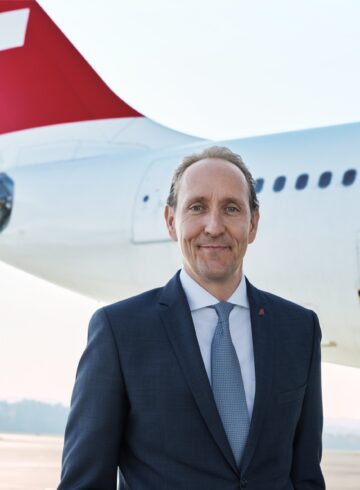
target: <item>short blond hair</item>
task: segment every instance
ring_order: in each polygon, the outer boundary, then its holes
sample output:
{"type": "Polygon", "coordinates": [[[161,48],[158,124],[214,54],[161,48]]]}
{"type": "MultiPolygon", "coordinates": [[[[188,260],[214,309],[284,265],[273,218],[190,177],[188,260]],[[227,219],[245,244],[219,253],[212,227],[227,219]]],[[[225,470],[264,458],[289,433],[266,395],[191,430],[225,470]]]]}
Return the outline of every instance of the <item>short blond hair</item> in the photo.
{"type": "Polygon", "coordinates": [[[252,214],[259,206],[259,203],[256,195],[255,182],[249,170],[243,161],[241,156],[231,151],[229,148],[220,146],[211,146],[198,153],[194,153],[184,157],[181,163],[175,171],[172,180],[170,190],[167,200],[167,205],[176,208],[179,185],[182,177],[187,168],[199,161],[208,158],[217,158],[225,160],[233,164],[239,168],[244,175],[248,184],[249,192],[249,205],[252,214]]]}

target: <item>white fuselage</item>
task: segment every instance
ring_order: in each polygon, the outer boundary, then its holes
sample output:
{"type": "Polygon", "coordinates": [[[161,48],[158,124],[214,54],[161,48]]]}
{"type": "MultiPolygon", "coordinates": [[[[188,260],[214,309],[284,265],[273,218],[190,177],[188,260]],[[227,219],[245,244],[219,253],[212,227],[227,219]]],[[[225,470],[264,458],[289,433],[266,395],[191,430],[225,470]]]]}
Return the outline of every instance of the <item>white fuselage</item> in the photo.
{"type": "MultiPolygon", "coordinates": [[[[103,156],[66,157],[62,160],[13,166],[4,170],[14,182],[14,203],[9,223],[0,234],[0,259],[33,274],[86,295],[106,301],[114,301],[165,283],[181,265],[180,254],[176,243],[171,242],[166,229],[163,214],[172,174],[184,155],[208,146],[210,142],[197,141],[182,145],[151,149],[130,144],[103,156]]],[[[248,250],[244,267],[246,276],[258,287],[280,295],[313,309],[318,313],[323,331],[323,360],[360,367],[360,291],[359,158],[360,124],[339,126],[221,143],[241,154],[256,179],[264,179],[263,189],[258,193],[261,215],[258,237],[248,250]],[[352,185],[342,184],[343,174],[353,169],[358,173],[352,185]],[[331,172],[331,182],[326,188],[318,187],[319,176],[325,172],[331,172]],[[295,183],[300,174],[308,174],[308,183],[302,191],[295,188],[295,183]],[[274,180],[280,176],[287,177],[284,189],[278,192],[273,191],[274,180]]]]}

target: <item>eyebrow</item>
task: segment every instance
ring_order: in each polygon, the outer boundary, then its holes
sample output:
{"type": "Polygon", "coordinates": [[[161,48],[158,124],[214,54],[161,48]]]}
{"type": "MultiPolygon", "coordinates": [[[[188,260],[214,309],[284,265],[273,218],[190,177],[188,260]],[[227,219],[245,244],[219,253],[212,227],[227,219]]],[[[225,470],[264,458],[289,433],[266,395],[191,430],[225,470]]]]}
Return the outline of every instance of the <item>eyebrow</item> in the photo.
{"type": "MultiPolygon", "coordinates": [[[[220,201],[222,203],[239,203],[243,204],[246,201],[240,197],[239,197],[230,196],[225,198],[220,201]]],[[[185,203],[187,205],[194,202],[207,202],[209,199],[204,196],[195,196],[186,200],[185,203]]]]}

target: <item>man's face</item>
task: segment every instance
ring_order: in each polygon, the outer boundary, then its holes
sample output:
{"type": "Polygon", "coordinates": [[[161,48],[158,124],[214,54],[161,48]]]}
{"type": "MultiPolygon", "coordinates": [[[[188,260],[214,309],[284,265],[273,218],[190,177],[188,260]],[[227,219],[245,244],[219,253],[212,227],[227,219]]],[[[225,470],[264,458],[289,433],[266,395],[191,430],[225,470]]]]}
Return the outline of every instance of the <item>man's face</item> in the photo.
{"type": "Polygon", "coordinates": [[[184,268],[192,278],[205,287],[212,283],[222,283],[223,285],[238,284],[242,274],[242,263],[248,244],[254,241],[259,217],[258,209],[251,214],[249,204],[249,191],[246,179],[240,169],[233,164],[225,160],[216,158],[207,158],[192,164],[184,173],[179,183],[176,209],[166,206],[165,216],[170,236],[179,243],[183,258],[184,268]]]}

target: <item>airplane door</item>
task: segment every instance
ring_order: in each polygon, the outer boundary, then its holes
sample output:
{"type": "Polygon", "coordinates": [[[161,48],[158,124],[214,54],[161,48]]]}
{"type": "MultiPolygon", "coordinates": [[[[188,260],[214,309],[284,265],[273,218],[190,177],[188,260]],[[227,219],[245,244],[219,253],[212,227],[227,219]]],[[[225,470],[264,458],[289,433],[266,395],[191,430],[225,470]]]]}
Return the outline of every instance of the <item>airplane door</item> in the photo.
{"type": "Polygon", "coordinates": [[[172,155],[171,157],[160,159],[152,163],[146,172],[144,177],[140,183],[135,202],[133,217],[132,237],[134,243],[149,243],[166,241],[170,240],[164,218],[164,209],[169,191],[172,177],[175,169],[181,160],[181,157],[172,155]]]}

